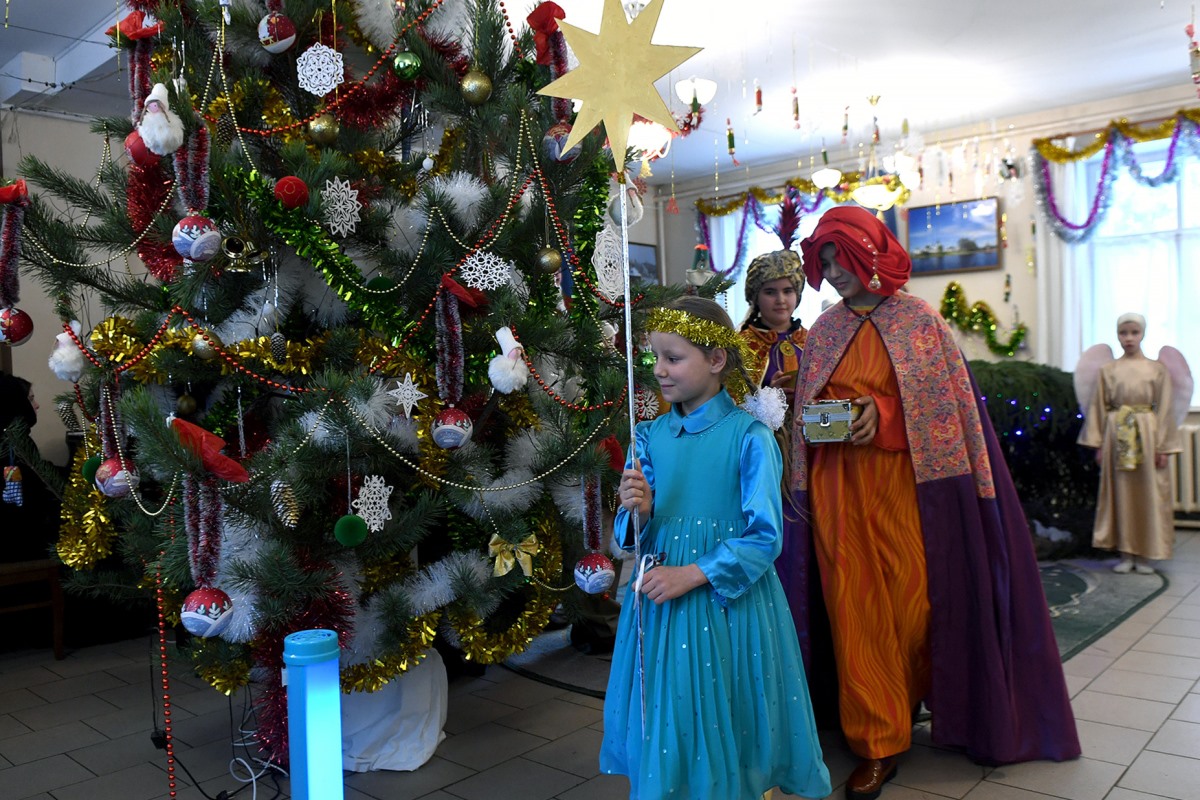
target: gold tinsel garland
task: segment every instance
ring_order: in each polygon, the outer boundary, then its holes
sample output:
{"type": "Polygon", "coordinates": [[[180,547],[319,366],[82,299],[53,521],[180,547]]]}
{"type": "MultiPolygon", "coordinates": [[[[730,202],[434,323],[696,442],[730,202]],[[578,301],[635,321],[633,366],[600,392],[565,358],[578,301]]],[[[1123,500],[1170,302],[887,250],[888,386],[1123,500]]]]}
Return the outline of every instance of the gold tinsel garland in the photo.
{"type": "Polygon", "coordinates": [[[941,314],[947,321],[965,331],[983,334],[989,350],[994,354],[1009,357],[1013,357],[1029,331],[1023,322],[1017,324],[1007,342],[1000,342],[997,336],[998,322],[989,305],[979,300],[968,307],[963,288],[959,283],[952,281],[948,285],[944,293],[941,305],[941,314]]]}
{"type": "Polygon", "coordinates": [[[1135,142],[1145,142],[1168,138],[1174,135],[1176,125],[1185,119],[1200,125],[1200,109],[1182,109],[1169,119],[1143,125],[1131,123],[1126,119],[1112,120],[1104,129],[1095,133],[1093,141],[1075,150],[1068,149],[1057,144],[1065,135],[1053,137],[1034,139],[1032,144],[1041,157],[1050,162],[1059,163],[1075,162],[1087,159],[1100,152],[1106,145],[1111,135],[1115,133],[1135,142]]]}
{"type": "Polygon", "coordinates": [[[559,533],[550,517],[544,514],[535,523],[534,527],[538,542],[541,546],[534,565],[534,575],[528,586],[529,594],[525,608],[507,630],[493,634],[486,630],[485,621],[471,611],[462,609],[449,611],[447,615],[450,626],[458,636],[461,649],[467,659],[482,664],[498,663],[523,650],[548,624],[550,616],[558,601],[556,594],[545,582],[558,580],[562,570],[562,554],[559,533]]]}
{"type": "Polygon", "coordinates": [[[344,694],[354,691],[375,692],[399,675],[422,660],[434,640],[437,622],[440,617],[440,611],[434,611],[410,620],[408,627],[408,639],[399,652],[382,655],[368,663],[345,666],[341,671],[341,687],[344,694]]]}
{"type": "MultiPolygon", "coordinates": [[[[223,345],[222,349],[239,362],[259,362],[282,374],[308,376],[314,372],[314,360],[327,342],[330,335],[322,333],[300,342],[290,341],[286,343],[286,356],[281,362],[274,359],[270,337],[264,336],[223,345]]],[[[106,319],[96,326],[90,336],[92,350],[116,365],[123,365],[144,349],[145,343],[138,338],[136,325],[126,318],[115,316],[106,319]]],[[[356,354],[360,363],[371,365],[387,362],[377,373],[386,376],[404,375],[405,371],[427,379],[428,365],[405,352],[394,353],[394,348],[377,337],[364,335],[356,354]]],[[[157,366],[154,356],[164,348],[174,348],[193,356],[197,331],[189,326],[170,329],[162,333],[157,344],[139,361],[128,368],[128,372],[141,383],[166,383],[169,379],[168,373],[157,366]]],[[[223,375],[234,373],[237,369],[221,358],[219,365],[223,375]]]]}
{"type": "MultiPolygon", "coordinates": [[[[702,213],[710,217],[726,216],[743,208],[749,196],[753,196],[758,202],[764,205],[778,204],[783,201],[787,187],[806,195],[815,195],[822,190],[806,178],[789,179],[779,190],[770,190],[755,186],[750,187],[745,191],[729,197],[710,199],[699,198],[695,203],[696,208],[702,213]]],[[[838,204],[850,201],[853,191],[861,186],[881,184],[893,189],[899,188],[901,192],[896,204],[903,205],[910,198],[911,192],[893,176],[881,176],[863,180],[860,173],[846,173],[838,187],[823,190],[826,197],[838,204]]]]}
{"type": "Polygon", "coordinates": [[[118,534],[114,524],[106,509],[106,498],[95,485],[88,482],[82,474],[82,466],[89,456],[100,451],[99,437],[94,428],[89,428],[85,436],[85,444],[79,448],[72,460],[61,506],[61,527],[56,549],[59,556],[66,565],[75,569],[92,569],[101,560],[112,552],[112,544],[118,534]]]}
{"type": "MultiPolygon", "coordinates": [[[[249,88],[254,87],[261,91],[263,99],[261,119],[266,127],[274,131],[273,136],[286,143],[303,137],[304,131],[303,127],[292,127],[296,121],[291,109],[279,91],[266,78],[246,78],[235,82],[231,91],[232,105],[239,115],[245,107],[249,88]]],[[[207,108],[208,115],[216,119],[230,113],[230,105],[224,93],[220,93],[210,102],[207,108]]],[[[193,95],[193,106],[197,106],[201,100],[198,96],[193,95]]]]}

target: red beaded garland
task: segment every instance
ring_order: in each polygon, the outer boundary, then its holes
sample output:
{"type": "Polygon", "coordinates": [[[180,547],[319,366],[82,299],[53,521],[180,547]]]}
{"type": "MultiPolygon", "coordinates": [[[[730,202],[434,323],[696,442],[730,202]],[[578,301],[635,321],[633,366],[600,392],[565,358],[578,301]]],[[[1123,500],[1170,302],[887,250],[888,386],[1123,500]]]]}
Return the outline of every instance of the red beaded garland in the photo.
{"type": "MultiPolygon", "coordinates": [[[[398,32],[391,45],[386,48],[372,67],[362,78],[333,101],[306,118],[297,122],[269,129],[252,128],[237,126],[237,130],[243,133],[267,137],[276,133],[301,128],[322,114],[332,112],[353,95],[361,90],[380,68],[384,63],[388,62],[396,50],[401,39],[406,32],[424,22],[446,0],[435,0],[432,5],[398,32]]],[[[205,113],[204,118],[215,125],[217,119],[205,113]]]]}

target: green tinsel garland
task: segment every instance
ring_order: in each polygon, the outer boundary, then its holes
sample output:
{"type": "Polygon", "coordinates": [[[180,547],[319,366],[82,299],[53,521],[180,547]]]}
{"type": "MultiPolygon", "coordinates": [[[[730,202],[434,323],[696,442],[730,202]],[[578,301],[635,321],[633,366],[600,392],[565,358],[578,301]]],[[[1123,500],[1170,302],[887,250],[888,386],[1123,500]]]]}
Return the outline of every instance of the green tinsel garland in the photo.
{"type": "Polygon", "coordinates": [[[1013,357],[1028,333],[1027,326],[1022,322],[1017,324],[1007,342],[1000,342],[997,336],[998,322],[990,307],[985,302],[979,301],[968,307],[962,287],[958,282],[952,281],[948,285],[943,296],[941,306],[941,314],[947,321],[965,331],[982,333],[989,349],[994,355],[1013,357]]]}
{"type": "Polygon", "coordinates": [[[372,302],[372,295],[365,290],[359,269],[317,222],[308,218],[303,209],[286,209],[274,196],[274,185],[256,172],[232,168],[226,177],[229,183],[240,187],[242,196],[248,198],[267,229],[284,240],[300,257],[308,260],[325,278],[326,282],[349,307],[359,312],[371,328],[393,338],[400,338],[413,324],[398,304],[372,302]]]}

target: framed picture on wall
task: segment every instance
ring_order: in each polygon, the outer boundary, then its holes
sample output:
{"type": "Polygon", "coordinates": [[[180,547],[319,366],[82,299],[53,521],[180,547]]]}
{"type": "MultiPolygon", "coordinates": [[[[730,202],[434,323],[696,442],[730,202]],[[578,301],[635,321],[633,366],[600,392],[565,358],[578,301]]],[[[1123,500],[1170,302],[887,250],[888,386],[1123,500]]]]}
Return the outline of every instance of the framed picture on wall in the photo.
{"type": "Polygon", "coordinates": [[[908,212],[907,247],[913,263],[912,276],[992,269],[1000,267],[1000,239],[998,197],[910,208],[908,212]]]}
{"type": "Polygon", "coordinates": [[[630,269],[631,278],[636,278],[651,283],[660,283],[661,279],[656,245],[634,243],[630,242],[629,247],[630,269]]]}

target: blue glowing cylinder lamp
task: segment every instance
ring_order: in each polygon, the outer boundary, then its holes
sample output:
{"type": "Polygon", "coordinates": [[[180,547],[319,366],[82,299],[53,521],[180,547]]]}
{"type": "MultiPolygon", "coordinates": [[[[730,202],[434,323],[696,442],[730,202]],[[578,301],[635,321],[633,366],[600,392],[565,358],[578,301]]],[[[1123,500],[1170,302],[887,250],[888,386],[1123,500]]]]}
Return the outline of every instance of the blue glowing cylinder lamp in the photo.
{"type": "Polygon", "coordinates": [[[342,767],[342,747],[339,670],[339,648],[337,632],[325,629],[316,629],[296,632],[285,637],[283,659],[286,668],[291,794],[293,800],[340,800],[344,797],[342,767]]]}

